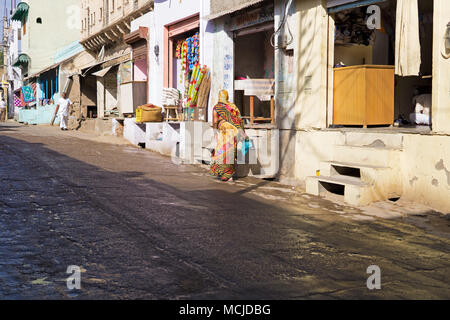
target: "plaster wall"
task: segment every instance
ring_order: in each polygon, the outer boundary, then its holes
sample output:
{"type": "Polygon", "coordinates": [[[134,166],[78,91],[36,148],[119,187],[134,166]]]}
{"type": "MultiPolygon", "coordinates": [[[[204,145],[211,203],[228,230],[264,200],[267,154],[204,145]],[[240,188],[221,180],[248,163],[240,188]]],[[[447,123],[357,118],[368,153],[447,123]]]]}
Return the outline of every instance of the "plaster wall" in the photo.
{"type": "Polygon", "coordinates": [[[433,77],[432,128],[434,132],[445,133],[450,133],[450,59],[445,59],[442,53],[450,54],[449,50],[445,51],[444,42],[444,35],[446,30],[446,26],[450,21],[450,7],[447,0],[434,0],[434,19],[433,42],[433,77]]]}
{"type": "Polygon", "coordinates": [[[55,53],[60,49],[74,42],[80,40],[80,31],[79,20],[75,21],[73,18],[76,11],[80,6],[80,0],[28,0],[26,1],[30,6],[29,13],[26,24],[26,33],[23,34],[24,28],[22,28],[22,52],[28,54],[31,59],[31,65],[29,66],[28,75],[31,75],[53,64],[55,53]],[[42,18],[42,24],[37,24],[37,18],[42,18]]]}
{"type": "Polygon", "coordinates": [[[403,197],[410,200],[426,204],[444,213],[450,213],[450,138],[447,136],[425,135],[404,135],[403,140],[403,151],[401,155],[401,166],[403,190],[403,197]]]}
{"type": "Polygon", "coordinates": [[[297,48],[298,53],[296,57],[298,78],[296,88],[295,105],[296,129],[321,128],[326,128],[327,88],[327,67],[328,45],[328,14],[326,8],[326,1],[318,0],[308,0],[306,1],[296,1],[299,22],[296,34],[299,38],[297,48]]]}

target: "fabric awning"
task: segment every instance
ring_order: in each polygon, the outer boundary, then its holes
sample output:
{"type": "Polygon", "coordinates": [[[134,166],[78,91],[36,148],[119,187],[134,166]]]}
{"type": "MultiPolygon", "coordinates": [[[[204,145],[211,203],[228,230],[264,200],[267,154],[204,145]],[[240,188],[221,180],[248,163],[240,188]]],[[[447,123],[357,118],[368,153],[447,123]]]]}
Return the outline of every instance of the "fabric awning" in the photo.
{"type": "Polygon", "coordinates": [[[262,2],[266,0],[226,0],[228,1],[220,0],[211,0],[211,14],[203,18],[206,20],[213,20],[223,16],[246,8],[262,2]]]}
{"type": "Polygon", "coordinates": [[[111,70],[112,66],[110,67],[108,67],[92,74],[93,75],[99,77],[103,77],[111,70]]]}
{"type": "Polygon", "coordinates": [[[28,16],[29,10],[29,6],[28,4],[24,2],[20,2],[17,7],[11,18],[12,20],[19,21],[23,23],[25,22],[28,16]]]}
{"type": "Polygon", "coordinates": [[[29,65],[31,62],[31,58],[26,54],[20,54],[16,60],[13,64],[13,67],[19,67],[29,65]]]}

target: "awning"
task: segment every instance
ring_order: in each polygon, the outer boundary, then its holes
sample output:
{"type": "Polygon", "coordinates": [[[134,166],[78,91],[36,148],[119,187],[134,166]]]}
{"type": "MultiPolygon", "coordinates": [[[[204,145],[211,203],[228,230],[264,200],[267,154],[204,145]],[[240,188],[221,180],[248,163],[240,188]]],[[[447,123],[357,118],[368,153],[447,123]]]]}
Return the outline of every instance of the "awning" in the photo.
{"type": "Polygon", "coordinates": [[[42,70],[27,77],[23,80],[27,80],[39,77],[43,74],[59,67],[60,65],[60,63],[57,63],[45,68],[42,70]]]}
{"type": "Polygon", "coordinates": [[[29,6],[28,4],[24,2],[20,2],[17,7],[11,18],[12,20],[19,21],[23,23],[27,20],[29,10],[29,6]]]}
{"type": "Polygon", "coordinates": [[[28,65],[31,63],[31,58],[26,54],[20,54],[16,60],[13,64],[13,67],[20,67],[28,65]]]}
{"type": "Polygon", "coordinates": [[[103,77],[111,70],[112,66],[110,67],[108,67],[92,74],[93,75],[99,77],[103,77]]]}
{"type": "Polygon", "coordinates": [[[137,30],[126,35],[124,35],[124,41],[128,44],[132,45],[137,42],[144,40],[148,40],[148,28],[146,27],[139,27],[137,30]]]}
{"type": "Polygon", "coordinates": [[[388,1],[386,0],[329,0],[327,4],[329,14],[330,13],[335,13],[341,11],[355,8],[359,7],[368,6],[373,4],[388,1]]]}
{"type": "Polygon", "coordinates": [[[266,0],[226,0],[228,1],[220,0],[211,0],[211,14],[203,18],[206,20],[213,20],[223,16],[246,8],[266,0]]]}

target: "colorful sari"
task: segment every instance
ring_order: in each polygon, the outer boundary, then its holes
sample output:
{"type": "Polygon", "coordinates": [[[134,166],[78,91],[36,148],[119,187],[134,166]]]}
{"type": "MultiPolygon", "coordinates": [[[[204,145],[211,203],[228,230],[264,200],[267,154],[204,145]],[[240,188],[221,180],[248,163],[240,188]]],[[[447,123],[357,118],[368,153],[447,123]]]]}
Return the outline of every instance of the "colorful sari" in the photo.
{"type": "Polygon", "coordinates": [[[213,112],[217,113],[219,117],[219,121],[216,147],[213,153],[210,168],[210,174],[218,177],[225,181],[227,181],[232,178],[236,171],[237,149],[238,139],[243,136],[246,137],[244,130],[244,125],[238,109],[234,104],[229,103],[219,102],[214,108],[213,112]]]}

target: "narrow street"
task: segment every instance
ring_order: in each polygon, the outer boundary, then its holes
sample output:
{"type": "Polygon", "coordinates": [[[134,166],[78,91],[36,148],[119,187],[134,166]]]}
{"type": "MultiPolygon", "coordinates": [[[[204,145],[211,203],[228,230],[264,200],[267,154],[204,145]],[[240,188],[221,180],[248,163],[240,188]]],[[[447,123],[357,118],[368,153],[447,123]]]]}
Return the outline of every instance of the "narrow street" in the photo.
{"type": "Polygon", "coordinates": [[[105,141],[85,133],[61,132],[55,127],[22,126],[14,123],[0,124],[0,299],[323,299],[450,299],[450,216],[420,209],[414,205],[388,204],[363,210],[306,195],[299,189],[269,181],[247,178],[231,183],[222,183],[209,177],[205,168],[198,166],[178,166],[171,159],[115,141],[105,141]],[[81,290],[71,292],[66,288],[67,268],[70,264],[82,267],[81,290]],[[378,265],[382,271],[381,290],[368,290],[366,269],[371,265],[378,265]],[[382,214],[384,205],[385,210],[396,214],[382,214]]]}

